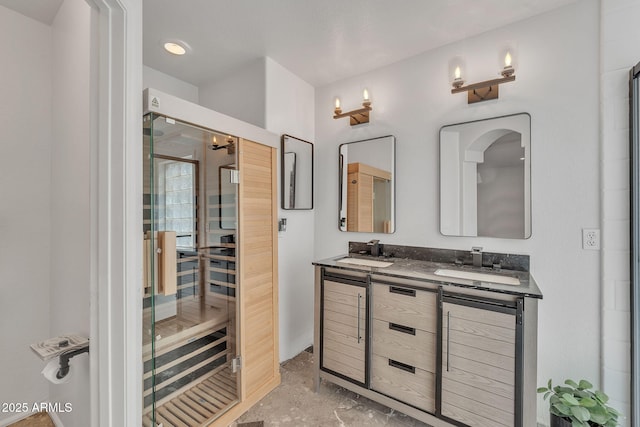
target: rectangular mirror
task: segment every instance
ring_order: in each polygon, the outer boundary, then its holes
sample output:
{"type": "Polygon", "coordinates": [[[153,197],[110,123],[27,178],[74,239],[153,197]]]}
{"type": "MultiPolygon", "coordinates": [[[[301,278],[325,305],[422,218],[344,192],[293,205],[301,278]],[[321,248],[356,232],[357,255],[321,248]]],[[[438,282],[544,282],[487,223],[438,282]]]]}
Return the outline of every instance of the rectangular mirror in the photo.
{"type": "Polygon", "coordinates": [[[339,165],[340,183],[339,206],[339,227],[341,231],[387,233],[394,233],[395,227],[395,136],[385,136],[377,138],[342,144],[339,147],[339,165]]]}
{"type": "Polygon", "coordinates": [[[282,173],[281,182],[282,187],[281,192],[282,208],[286,210],[308,210],[313,209],[313,144],[309,142],[287,135],[283,135],[281,142],[281,169],[282,173]]]}
{"type": "Polygon", "coordinates": [[[531,237],[531,200],[530,115],[526,113],[512,115],[445,126],[440,129],[440,233],[450,236],[473,236],[524,239],[531,237]]]}

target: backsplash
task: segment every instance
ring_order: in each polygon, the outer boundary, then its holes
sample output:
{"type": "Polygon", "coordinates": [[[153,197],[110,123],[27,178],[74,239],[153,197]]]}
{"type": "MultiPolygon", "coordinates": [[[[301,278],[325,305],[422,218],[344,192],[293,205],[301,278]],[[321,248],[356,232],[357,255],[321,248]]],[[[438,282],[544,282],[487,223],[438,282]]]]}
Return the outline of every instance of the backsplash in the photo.
{"type": "MultiPolygon", "coordinates": [[[[471,250],[457,250],[433,248],[406,246],[380,243],[380,253],[388,257],[411,259],[434,262],[445,263],[461,263],[464,265],[473,265],[472,259],[471,250]]],[[[482,252],[482,259],[483,266],[488,267],[495,265],[499,265],[503,269],[519,271],[529,271],[529,255],[482,252]]],[[[365,242],[349,242],[349,254],[356,254],[369,253],[370,246],[365,242]]]]}

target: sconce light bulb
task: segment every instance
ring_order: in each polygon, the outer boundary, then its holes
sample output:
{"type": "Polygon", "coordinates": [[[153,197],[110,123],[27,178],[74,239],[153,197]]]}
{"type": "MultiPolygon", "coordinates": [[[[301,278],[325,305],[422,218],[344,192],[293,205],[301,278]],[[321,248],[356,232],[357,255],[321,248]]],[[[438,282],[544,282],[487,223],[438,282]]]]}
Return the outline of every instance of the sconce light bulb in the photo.
{"type": "Polygon", "coordinates": [[[460,79],[461,77],[461,71],[459,66],[458,65],[455,69],[454,74],[454,78],[456,79],[460,79]]]}
{"type": "Polygon", "coordinates": [[[505,67],[510,67],[512,64],[512,58],[509,52],[507,52],[505,56],[505,67]]]}
{"type": "Polygon", "coordinates": [[[212,141],[214,145],[217,145],[217,140],[216,136],[213,136],[213,137],[212,141]]]}
{"type": "Polygon", "coordinates": [[[340,100],[341,99],[337,98],[335,100],[335,107],[336,109],[340,109],[340,100]]]}
{"type": "Polygon", "coordinates": [[[363,100],[366,101],[364,102],[369,101],[369,97],[368,90],[365,88],[363,91],[363,100]]]}

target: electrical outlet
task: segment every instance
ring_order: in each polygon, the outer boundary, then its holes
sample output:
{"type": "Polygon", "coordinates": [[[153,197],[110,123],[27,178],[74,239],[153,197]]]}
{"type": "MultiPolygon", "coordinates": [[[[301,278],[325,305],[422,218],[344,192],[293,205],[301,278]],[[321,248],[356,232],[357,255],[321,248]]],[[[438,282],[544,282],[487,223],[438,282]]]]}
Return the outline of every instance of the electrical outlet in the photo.
{"type": "Polygon", "coordinates": [[[600,229],[589,229],[585,228],[581,230],[583,236],[582,243],[583,249],[588,250],[600,250],[600,229]]]}

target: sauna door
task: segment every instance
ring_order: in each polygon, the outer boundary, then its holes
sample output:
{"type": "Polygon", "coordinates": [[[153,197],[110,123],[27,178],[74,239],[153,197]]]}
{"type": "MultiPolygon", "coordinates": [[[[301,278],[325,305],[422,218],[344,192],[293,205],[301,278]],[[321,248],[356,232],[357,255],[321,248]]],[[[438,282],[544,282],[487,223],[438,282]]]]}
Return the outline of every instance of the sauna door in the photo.
{"type": "Polygon", "coordinates": [[[219,174],[223,164],[230,172],[235,169],[238,138],[195,126],[153,113],[144,117],[144,237],[143,336],[143,426],[194,426],[207,425],[238,403],[239,376],[236,366],[237,347],[236,250],[237,181],[233,181],[232,174],[219,174]]]}

